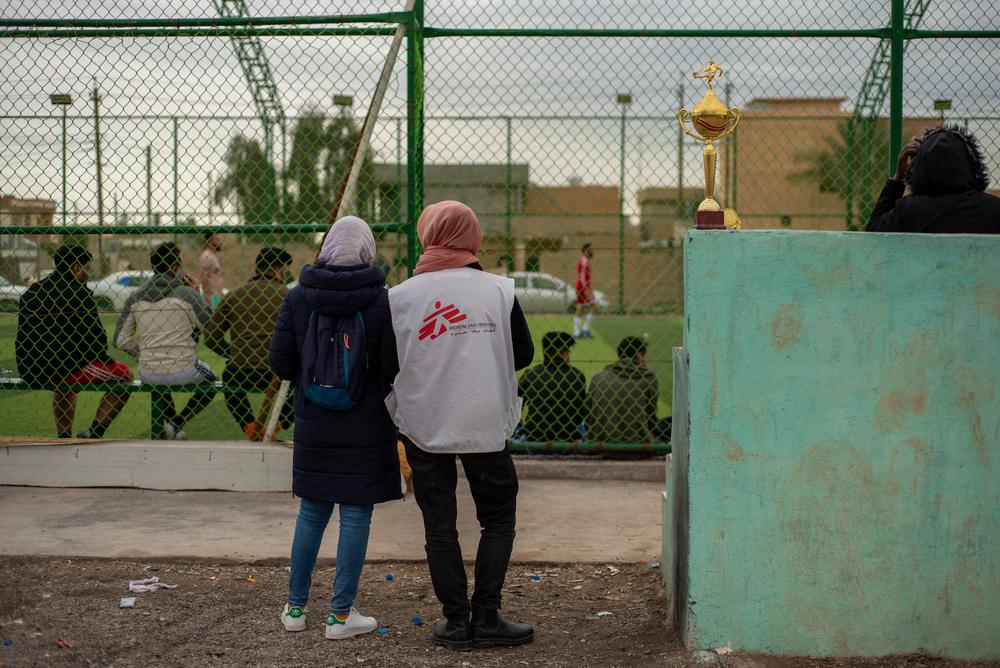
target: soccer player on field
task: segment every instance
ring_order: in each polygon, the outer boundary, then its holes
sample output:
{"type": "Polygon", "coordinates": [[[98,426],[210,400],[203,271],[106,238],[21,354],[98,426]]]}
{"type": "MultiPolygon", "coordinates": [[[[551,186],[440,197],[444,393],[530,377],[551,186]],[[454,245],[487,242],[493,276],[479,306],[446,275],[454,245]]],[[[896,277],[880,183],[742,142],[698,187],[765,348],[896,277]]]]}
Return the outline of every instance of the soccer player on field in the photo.
{"type": "Polygon", "coordinates": [[[574,338],[594,338],[590,330],[597,306],[597,300],[591,282],[591,260],[594,255],[592,244],[588,242],[582,246],[582,253],[577,265],[576,276],[576,311],[573,334],[574,338]],[[587,309],[590,309],[584,322],[583,315],[587,309]]]}

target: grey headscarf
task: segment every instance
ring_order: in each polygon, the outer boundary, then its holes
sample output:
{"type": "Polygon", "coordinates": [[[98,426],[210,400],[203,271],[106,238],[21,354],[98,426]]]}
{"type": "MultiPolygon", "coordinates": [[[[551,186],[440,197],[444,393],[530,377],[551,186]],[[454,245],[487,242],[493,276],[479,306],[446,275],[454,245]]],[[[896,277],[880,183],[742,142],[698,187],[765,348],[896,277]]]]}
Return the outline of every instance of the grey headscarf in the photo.
{"type": "Polygon", "coordinates": [[[346,216],[337,220],[328,232],[318,257],[318,263],[327,265],[344,266],[371,265],[376,251],[374,236],[368,224],[360,218],[353,216],[346,216]]]}

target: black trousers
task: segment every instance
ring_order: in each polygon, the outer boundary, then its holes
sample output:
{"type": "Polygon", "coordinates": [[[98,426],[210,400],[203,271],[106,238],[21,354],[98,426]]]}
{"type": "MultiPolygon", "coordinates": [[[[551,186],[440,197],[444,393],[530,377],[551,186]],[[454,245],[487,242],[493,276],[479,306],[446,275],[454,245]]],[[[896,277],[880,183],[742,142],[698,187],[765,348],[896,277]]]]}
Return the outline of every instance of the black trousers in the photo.
{"type": "Polygon", "coordinates": [[[461,461],[474,501],[481,532],[475,565],[475,584],[470,607],[492,612],[500,608],[502,590],[514,541],[518,482],[509,446],[497,453],[437,454],[422,451],[406,437],[402,436],[409,464],[413,471],[414,495],[424,520],[427,559],[434,590],[448,619],[466,619],[470,612],[467,579],[456,527],[457,515],[456,491],[457,483],[456,456],[461,461]]]}
{"type": "MultiPolygon", "coordinates": [[[[235,386],[258,392],[266,392],[273,375],[269,369],[253,369],[233,367],[227,365],[223,373],[223,384],[235,386]]],[[[225,397],[226,406],[240,427],[257,420],[246,392],[226,392],[225,397]]],[[[286,428],[292,426],[294,420],[293,393],[289,392],[288,398],[281,409],[280,422],[286,428]]]]}

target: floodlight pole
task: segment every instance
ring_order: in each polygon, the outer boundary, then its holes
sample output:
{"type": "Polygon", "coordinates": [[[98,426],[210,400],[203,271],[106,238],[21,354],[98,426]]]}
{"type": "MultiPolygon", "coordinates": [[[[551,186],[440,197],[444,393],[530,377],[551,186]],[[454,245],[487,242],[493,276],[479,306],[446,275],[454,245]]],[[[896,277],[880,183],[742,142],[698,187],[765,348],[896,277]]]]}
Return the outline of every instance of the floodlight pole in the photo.
{"type": "MultiPolygon", "coordinates": [[[[683,173],[684,163],[684,133],[679,125],[678,130],[677,172],[678,170],[677,183],[676,215],[678,219],[682,218],[685,214],[684,209],[684,177],[683,173]]],[[[684,86],[682,82],[678,87],[678,104],[679,108],[684,108],[684,86]]]]}
{"type": "Polygon", "coordinates": [[[98,225],[103,225],[103,190],[102,171],[101,148],[99,119],[100,107],[100,94],[96,82],[93,89],[92,100],[94,104],[94,121],[95,143],[96,170],[97,186],[97,203],[98,225]]]}
{"type": "Polygon", "coordinates": [[[626,119],[627,109],[632,100],[630,94],[620,92],[617,96],[617,102],[621,106],[620,129],[620,171],[619,194],[619,246],[618,271],[619,275],[618,288],[618,306],[617,311],[620,315],[625,313],[625,251],[624,247],[625,241],[625,210],[624,206],[625,190],[625,162],[626,140],[626,119]]]}
{"type": "Polygon", "coordinates": [[[67,218],[67,210],[66,210],[67,198],[67,109],[72,103],[72,96],[68,94],[51,94],[50,99],[51,103],[62,108],[61,133],[61,160],[62,188],[61,192],[62,196],[62,224],[66,226],[67,218]]]}

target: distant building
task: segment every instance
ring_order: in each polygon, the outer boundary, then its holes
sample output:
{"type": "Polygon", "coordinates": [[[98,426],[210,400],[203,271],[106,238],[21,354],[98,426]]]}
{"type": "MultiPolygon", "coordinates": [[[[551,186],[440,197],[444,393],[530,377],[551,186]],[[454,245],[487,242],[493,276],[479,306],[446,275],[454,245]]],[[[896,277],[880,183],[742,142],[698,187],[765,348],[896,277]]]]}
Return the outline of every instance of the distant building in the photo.
{"type": "MultiPolygon", "coordinates": [[[[831,230],[845,230],[847,214],[846,197],[829,183],[806,174],[820,152],[845,155],[844,128],[850,114],[842,109],[846,97],[824,98],[754,98],[743,107],[743,118],[735,133],[719,142],[719,183],[716,197],[724,207],[735,207],[745,228],[773,228],[831,230]]],[[[867,187],[859,187],[855,193],[854,224],[864,226],[858,215],[870,209],[888,174],[889,164],[887,149],[883,144],[884,161],[876,160],[867,187]]],[[[904,137],[922,134],[923,129],[939,124],[939,118],[907,118],[903,124],[904,137]]],[[[874,136],[888,140],[888,118],[877,119],[874,136]]],[[[859,155],[864,155],[865,148],[858,147],[859,155]]]]}
{"type": "MultiPolygon", "coordinates": [[[[743,107],[743,118],[735,133],[717,143],[718,161],[715,197],[723,207],[736,208],[744,228],[771,228],[829,230],[846,230],[847,199],[842,191],[847,179],[846,163],[837,163],[846,153],[846,124],[851,115],[842,109],[846,97],[824,98],[754,98],[743,107]],[[809,173],[823,152],[832,156],[832,173],[823,178],[809,173]]],[[[693,222],[693,213],[688,210],[704,197],[704,182],[684,188],[683,196],[678,198],[677,187],[648,187],[636,193],[640,210],[642,246],[648,248],[679,242],[685,231],[693,222]]],[[[869,147],[857,146],[859,162],[866,153],[871,167],[868,184],[861,183],[861,168],[859,164],[852,213],[854,226],[864,227],[863,214],[870,210],[889,172],[888,141],[888,118],[876,120],[873,136],[882,140],[881,155],[869,147]]],[[[904,118],[903,137],[922,134],[924,129],[939,124],[940,118],[904,118]]]]}
{"type": "Polygon", "coordinates": [[[693,211],[704,197],[704,187],[684,187],[681,194],[676,187],[654,187],[641,189],[636,193],[640,212],[640,248],[651,248],[667,245],[680,245],[683,241],[684,234],[693,224],[693,211]]]}
{"type": "Polygon", "coordinates": [[[10,195],[0,195],[0,226],[40,225],[51,226],[58,205],[55,201],[47,199],[25,199],[10,195]]]}
{"type": "MultiPolygon", "coordinates": [[[[0,235],[0,273],[12,280],[23,281],[40,273],[43,258],[40,244],[51,236],[43,235],[0,235]]],[[[51,226],[58,204],[53,200],[20,198],[12,195],[0,195],[0,226],[51,226]]]]}
{"type": "MultiPolygon", "coordinates": [[[[428,204],[444,200],[457,200],[466,203],[476,212],[486,234],[504,233],[509,209],[511,215],[520,214],[523,210],[525,191],[528,186],[529,168],[527,164],[511,164],[508,172],[507,164],[428,164],[424,168],[424,185],[423,202],[428,204]]],[[[401,222],[406,220],[407,175],[405,167],[387,163],[375,163],[377,223],[401,222]]]]}

